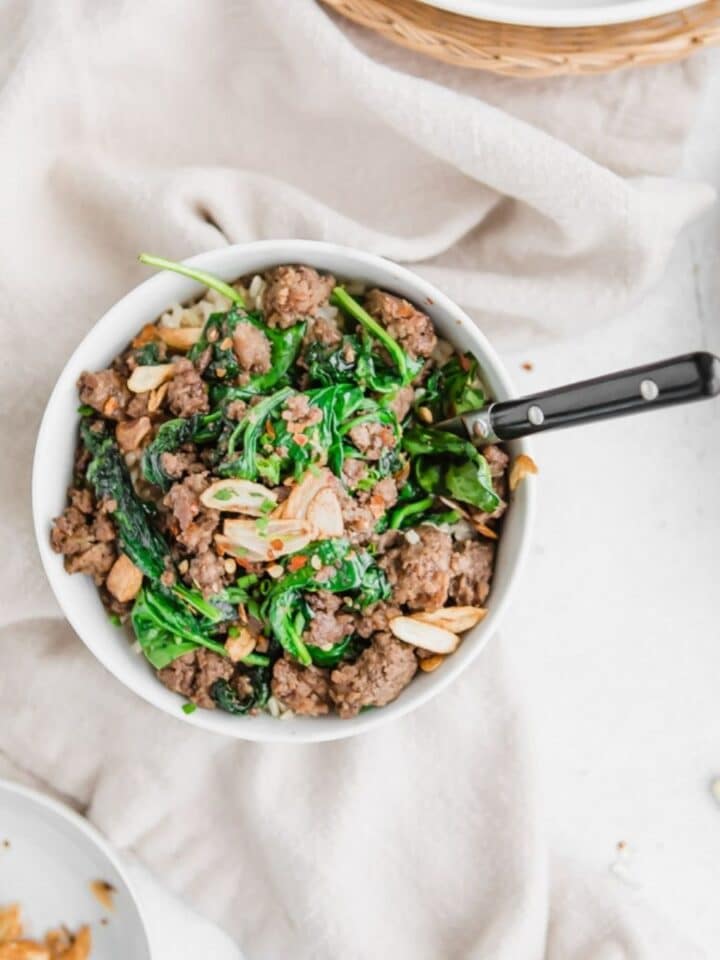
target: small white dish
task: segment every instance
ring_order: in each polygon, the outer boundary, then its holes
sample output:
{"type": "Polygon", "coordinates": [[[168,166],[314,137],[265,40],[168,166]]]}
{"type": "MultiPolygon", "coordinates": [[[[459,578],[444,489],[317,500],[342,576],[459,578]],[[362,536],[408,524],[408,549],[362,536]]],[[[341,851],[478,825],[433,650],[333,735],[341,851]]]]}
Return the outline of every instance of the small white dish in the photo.
{"type": "MultiPolygon", "coordinates": [[[[48,541],[53,520],[65,508],[67,488],[71,480],[78,421],[76,381],[82,371],[103,369],[147,323],[152,322],[173,303],[186,301],[202,292],[201,284],[173,273],[161,272],[152,276],[117,303],[96,323],[69,359],[49,399],[38,436],[33,467],[32,496],[35,531],[44,568],[63,612],[81,639],[102,664],[127,687],[167,713],[194,726],[233,737],[255,741],[308,742],[340,739],[377,727],[420,706],[447,686],[474,660],[499,624],[528,549],[533,512],[535,482],[521,484],[506,515],[488,606],[488,615],[475,629],[465,634],[460,648],[436,672],[419,674],[393,703],[346,720],[335,716],[279,720],[267,715],[240,718],[218,710],[198,710],[186,716],[181,710],[183,699],[162,686],[142,656],[133,651],[127,634],[110,623],[90,577],[66,574],[61,557],[53,552],[48,541]]],[[[339,278],[358,280],[399,294],[427,310],[441,336],[477,357],[492,397],[505,400],[516,395],[503,365],[492,346],[467,315],[438,289],[409,270],[383,258],[335,244],[300,240],[277,240],[230,246],[191,258],[185,262],[228,281],[280,264],[299,263],[329,271],[339,278]]],[[[508,445],[512,455],[529,451],[526,440],[508,445]]]]}
{"type": "Polygon", "coordinates": [[[608,2],[604,0],[421,0],[424,4],[473,18],[517,25],[562,28],[598,26],[621,23],[627,23],[662,15],[682,9],[690,5],[691,0],[624,0],[620,2],[608,2]]]}
{"type": "Polygon", "coordinates": [[[150,948],[140,910],[116,857],[102,837],[85,820],[63,805],[38,792],[0,779],[0,907],[18,903],[22,909],[26,937],[42,940],[47,931],[63,926],[74,932],[84,925],[90,925],[93,942],[92,960],[151,960],[150,948]],[[98,880],[108,882],[114,889],[112,910],[105,909],[91,891],[91,883],[98,880]]]}

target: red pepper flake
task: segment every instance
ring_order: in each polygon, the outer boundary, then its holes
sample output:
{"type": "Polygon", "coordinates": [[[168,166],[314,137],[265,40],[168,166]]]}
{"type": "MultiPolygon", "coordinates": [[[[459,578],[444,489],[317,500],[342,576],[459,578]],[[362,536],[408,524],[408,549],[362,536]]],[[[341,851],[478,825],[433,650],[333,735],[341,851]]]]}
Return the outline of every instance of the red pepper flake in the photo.
{"type": "Polygon", "coordinates": [[[527,371],[532,371],[534,368],[533,362],[526,361],[522,363],[521,364],[522,369],[526,370],[527,371]]]}
{"type": "Polygon", "coordinates": [[[467,356],[463,355],[459,357],[459,363],[462,368],[465,372],[469,372],[471,365],[471,360],[467,356]]]}
{"type": "Polygon", "coordinates": [[[427,297],[425,299],[426,304],[431,305],[433,305],[434,304],[434,300],[432,299],[433,298],[427,297]]]}
{"type": "Polygon", "coordinates": [[[303,447],[308,443],[308,437],[301,433],[299,433],[294,436],[294,439],[298,446],[303,447]]]}
{"type": "Polygon", "coordinates": [[[265,425],[265,431],[270,437],[274,439],[276,435],[276,432],[272,423],[268,418],[265,425]]]}
{"type": "Polygon", "coordinates": [[[282,539],[277,538],[270,541],[270,545],[274,551],[281,551],[284,546],[282,539]]]}
{"type": "Polygon", "coordinates": [[[291,558],[288,563],[288,567],[289,571],[294,572],[298,570],[303,568],[307,563],[307,556],[298,555],[291,558]]]}

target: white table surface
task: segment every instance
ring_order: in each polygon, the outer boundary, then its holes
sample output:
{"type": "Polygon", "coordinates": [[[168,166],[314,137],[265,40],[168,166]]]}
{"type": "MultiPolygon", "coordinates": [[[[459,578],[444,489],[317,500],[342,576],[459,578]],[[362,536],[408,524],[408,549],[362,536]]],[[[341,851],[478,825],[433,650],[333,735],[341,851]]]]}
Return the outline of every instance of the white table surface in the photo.
{"type": "MultiPolygon", "coordinates": [[[[720,771],[720,399],[673,410],[538,438],[534,449],[541,469],[540,506],[535,545],[519,594],[522,598],[503,625],[503,639],[523,668],[546,787],[547,817],[558,846],[602,870],[615,861],[618,841],[628,844],[627,871],[632,884],[618,878],[629,898],[649,899],[707,950],[708,957],[720,958],[720,806],[710,794],[709,783],[720,771]]],[[[720,353],[720,205],[680,241],[662,283],[634,310],[584,338],[504,357],[519,388],[529,391],[701,348],[720,353]],[[532,373],[520,368],[522,360],[535,364],[532,373]]],[[[715,56],[713,80],[686,158],[684,175],[710,181],[720,192],[720,60],[715,56]]]]}
{"type": "MultiPolygon", "coordinates": [[[[617,862],[617,843],[628,844],[618,884],[628,898],[648,900],[705,948],[709,958],[720,956],[720,809],[708,786],[720,772],[720,571],[717,559],[720,534],[720,400],[543,438],[536,443],[541,499],[535,545],[515,607],[504,624],[502,640],[522,670],[537,740],[537,757],[546,785],[547,819],[555,847],[604,872],[617,862]]],[[[529,391],[700,348],[720,351],[720,206],[681,240],[662,283],[628,314],[580,339],[504,356],[519,387],[529,391]],[[534,363],[531,373],[521,368],[526,360],[534,363]]],[[[720,191],[720,60],[716,59],[713,83],[687,157],[685,174],[712,182],[720,191]]],[[[151,918],[158,960],[178,956],[179,946],[163,942],[169,903],[161,889],[143,872],[140,891],[151,918]]],[[[218,959],[236,955],[229,942],[217,943],[218,959]]]]}

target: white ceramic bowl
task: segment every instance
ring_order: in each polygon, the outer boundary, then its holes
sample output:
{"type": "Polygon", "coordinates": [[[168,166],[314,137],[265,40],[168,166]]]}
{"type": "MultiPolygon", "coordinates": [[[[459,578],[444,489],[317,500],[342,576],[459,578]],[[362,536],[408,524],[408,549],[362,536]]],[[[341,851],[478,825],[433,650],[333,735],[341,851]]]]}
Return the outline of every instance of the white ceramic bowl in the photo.
{"type": "MultiPolygon", "coordinates": [[[[164,688],[142,656],[132,651],[127,634],[110,623],[92,581],[87,576],[65,574],[62,558],[51,550],[48,539],[53,519],[62,512],[71,477],[76,439],[78,398],[75,384],[82,370],[100,370],[111,362],[144,324],[152,322],[171,304],[188,300],[202,291],[202,286],[175,273],[156,273],[117,303],[98,321],[71,356],[50,396],[38,436],[33,467],[32,494],[35,530],[43,564],[55,594],[70,624],[97,659],[128,688],[164,711],[192,725],[237,738],[260,741],[308,742],[338,739],[369,730],[414,709],[448,686],[476,657],[499,625],[528,547],[533,509],[534,483],[521,484],[506,515],[486,618],[465,637],[459,649],[435,673],[419,674],[397,700],[382,709],[368,711],[348,720],[335,717],[275,719],[267,715],[240,718],[220,711],[198,710],[187,716],[180,710],[184,699],[164,688]]],[[[230,246],[194,257],[186,262],[229,280],[279,264],[301,263],[332,272],[337,278],[361,280],[399,294],[419,305],[430,314],[440,335],[462,350],[470,350],[477,357],[493,397],[504,400],[515,395],[507,373],[491,345],[463,311],[437,289],[405,268],[379,257],[329,243],[294,240],[278,240],[230,246]]],[[[513,455],[528,449],[522,441],[510,445],[513,455]]],[[[452,710],[452,699],[447,697],[446,708],[452,710]]]]}

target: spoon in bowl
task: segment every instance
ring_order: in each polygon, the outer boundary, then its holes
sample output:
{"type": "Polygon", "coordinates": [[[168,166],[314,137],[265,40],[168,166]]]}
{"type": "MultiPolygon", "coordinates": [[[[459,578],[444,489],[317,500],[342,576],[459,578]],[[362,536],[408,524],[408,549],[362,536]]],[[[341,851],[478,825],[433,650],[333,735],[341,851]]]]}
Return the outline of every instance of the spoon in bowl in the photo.
{"type": "Polygon", "coordinates": [[[713,397],[720,393],[720,358],[706,352],[696,352],[556,388],[520,398],[496,402],[434,425],[438,429],[469,437],[473,443],[480,446],[528,436],[551,429],[558,429],[713,397]]]}

